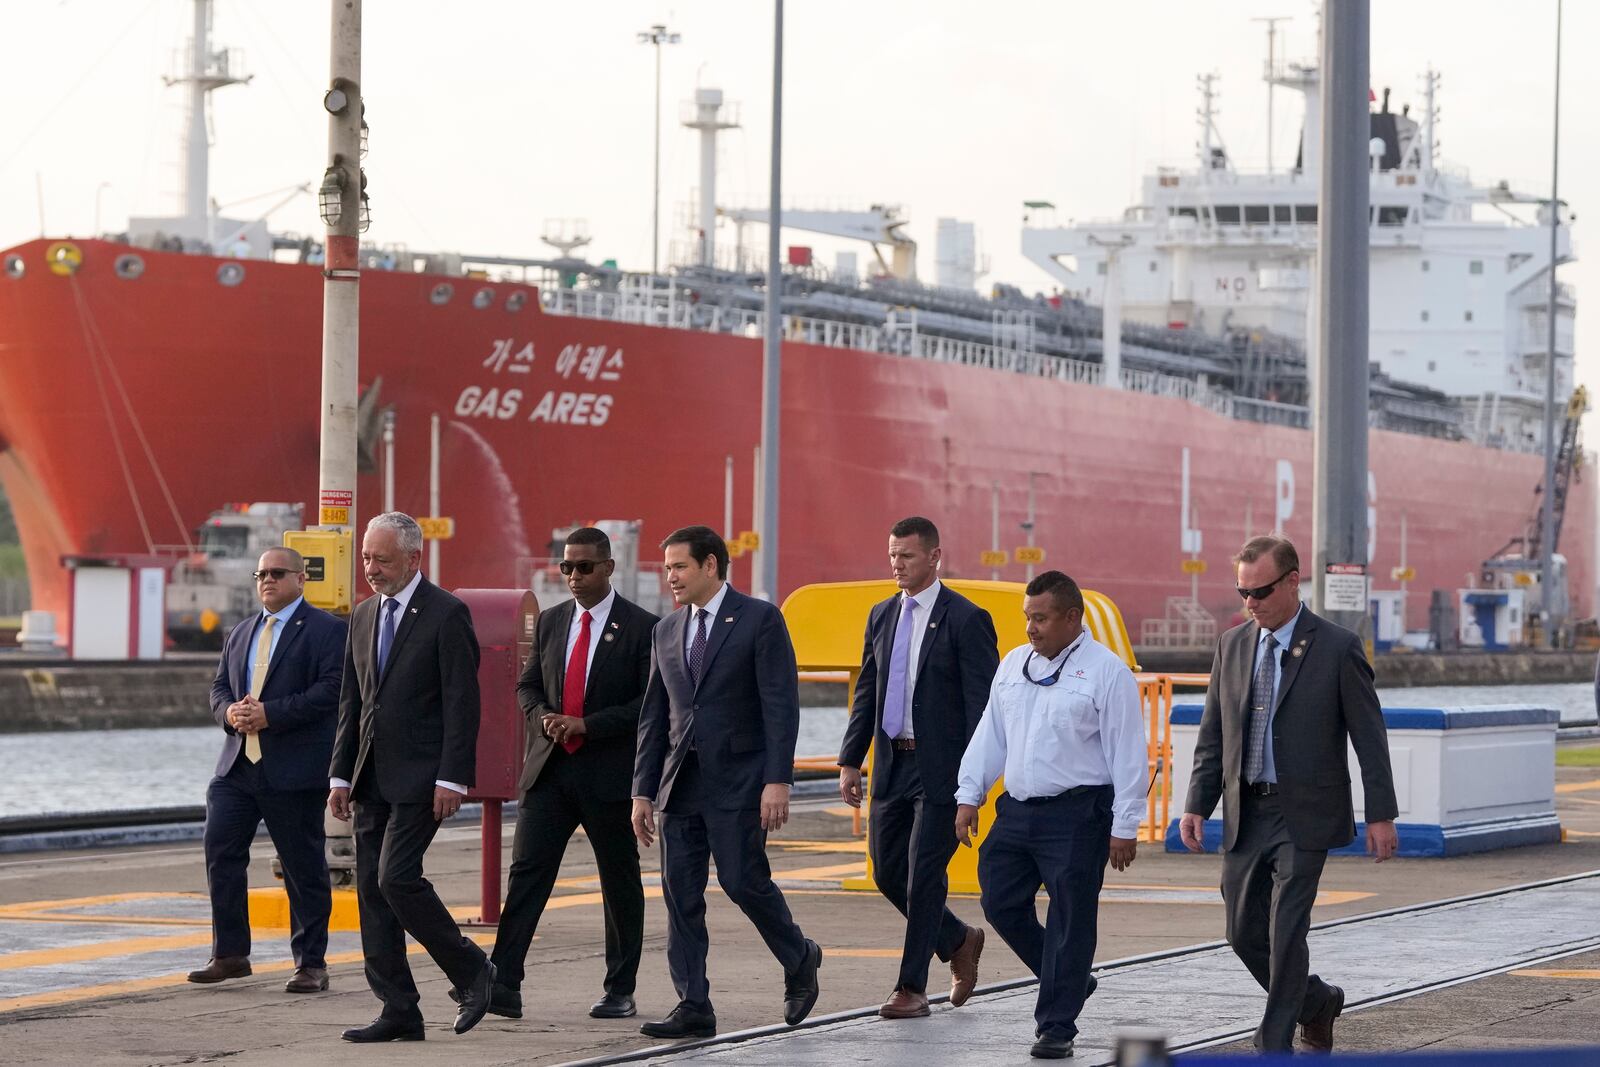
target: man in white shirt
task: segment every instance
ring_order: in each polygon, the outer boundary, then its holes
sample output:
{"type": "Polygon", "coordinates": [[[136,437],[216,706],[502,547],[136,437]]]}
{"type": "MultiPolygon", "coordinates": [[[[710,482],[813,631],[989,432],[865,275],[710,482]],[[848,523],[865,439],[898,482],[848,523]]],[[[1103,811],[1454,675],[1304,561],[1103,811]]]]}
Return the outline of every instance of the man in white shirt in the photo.
{"type": "Polygon", "coordinates": [[[1052,569],[1028,584],[1024,604],[1029,644],[1010,651],[1000,663],[982,719],[964,755],[958,772],[956,834],[969,848],[978,828],[979,806],[1003,772],[1007,788],[996,804],[996,820],[980,850],[979,869],[983,911],[992,926],[1040,980],[1033,1057],[1054,1059],[1071,1056],[1077,1017],[1092,986],[1089,973],[1096,944],[1098,898],[1107,861],[1120,872],[1133,862],[1148,783],[1147,749],[1137,684],[1126,665],[1084,629],[1082,592],[1070,577],[1052,569]],[[1039,924],[1034,904],[1041,883],[1052,900],[1046,925],[1039,924]]]}

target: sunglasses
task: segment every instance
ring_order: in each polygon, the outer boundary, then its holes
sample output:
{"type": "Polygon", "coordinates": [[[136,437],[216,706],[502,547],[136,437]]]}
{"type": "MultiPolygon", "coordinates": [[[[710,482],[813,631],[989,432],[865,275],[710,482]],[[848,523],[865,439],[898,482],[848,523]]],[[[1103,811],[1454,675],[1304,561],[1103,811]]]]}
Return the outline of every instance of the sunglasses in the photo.
{"type": "Polygon", "coordinates": [[[280,568],[268,568],[251,572],[251,576],[258,582],[270,577],[274,580],[280,580],[290,574],[298,574],[303,572],[294,569],[278,567],[280,568]]]}
{"type": "Polygon", "coordinates": [[[597,568],[608,561],[581,560],[577,561],[562,560],[558,564],[558,569],[562,575],[569,576],[575,572],[585,576],[592,574],[597,568]]]}
{"type": "Polygon", "coordinates": [[[1254,588],[1236,587],[1236,591],[1241,598],[1247,600],[1252,598],[1262,600],[1269,596],[1273,591],[1289,574],[1294,573],[1293,569],[1285,572],[1268,584],[1254,588]]]}

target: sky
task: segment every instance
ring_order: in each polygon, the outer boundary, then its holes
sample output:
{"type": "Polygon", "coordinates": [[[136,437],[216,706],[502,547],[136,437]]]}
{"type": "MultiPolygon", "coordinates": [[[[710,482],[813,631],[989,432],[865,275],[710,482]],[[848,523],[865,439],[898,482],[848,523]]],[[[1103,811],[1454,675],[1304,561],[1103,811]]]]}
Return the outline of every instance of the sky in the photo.
{"type": "MultiPolygon", "coordinates": [[[[1265,26],[1252,18],[1282,15],[1280,55],[1313,57],[1316,7],[1305,0],[1004,0],[982,5],[945,0],[790,0],[785,24],[783,182],[786,206],[818,209],[899,203],[920,246],[920,272],[932,279],[937,218],[974,221],[991,280],[1048,290],[1051,281],[1019,252],[1023,200],[1053,201],[1059,222],[1115,216],[1138,199],[1140,177],[1160,165],[1194,165],[1198,74],[1220,73],[1222,139],[1240,168],[1266,166],[1265,26]]],[[[772,64],[772,5],[755,0],[552,2],[545,0],[366,0],[362,81],[371,133],[367,171],[375,221],[367,239],[422,251],[541,257],[546,219],[583,218],[594,239],[586,254],[640,270],[650,262],[654,53],[636,34],[662,22],[683,39],[661,50],[661,239],[663,252],[680,239],[698,179],[697,135],[676,123],[697,85],[718,87],[739,106],[742,127],[723,136],[719,204],[764,207],[767,198],[772,64]]],[[[38,236],[121,230],[129,216],[181,211],[184,91],[161,83],[180,66],[192,0],[0,0],[0,61],[10,92],[0,115],[0,248],[38,236]]],[[[1422,73],[1430,64],[1441,73],[1441,157],[1481,181],[1549,195],[1556,0],[1372,0],[1372,85],[1420,108],[1422,73]]],[[[325,162],[330,0],[217,0],[213,45],[234,48],[253,81],[214,93],[211,192],[229,216],[252,218],[273,207],[274,230],[321,233],[312,198],[291,189],[318,180],[325,162]]],[[[1600,69],[1600,3],[1565,4],[1560,192],[1577,213],[1576,249],[1585,252],[1588,214],[1600,205],[1600,69]]],[[[1600,387],[1600,356],[1582,299],[1600,300],[1600,251],[1560,273],[1580,294],[1578,379],[1600,387]]],[[[1300,120],[1297,95],[1279,89],[1273,134],[1277,166],[1292,162],[1300,120]]],[[[816,245],[824,263],[846,245],[792,233],[784,242],[816,245]]]]}

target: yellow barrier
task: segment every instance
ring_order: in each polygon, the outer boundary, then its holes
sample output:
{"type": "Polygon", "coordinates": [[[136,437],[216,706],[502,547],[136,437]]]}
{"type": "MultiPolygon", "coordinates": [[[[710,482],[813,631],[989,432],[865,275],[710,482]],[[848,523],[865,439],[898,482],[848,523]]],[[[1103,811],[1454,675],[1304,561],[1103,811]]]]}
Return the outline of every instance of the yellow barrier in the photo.
{"type": "MultiPolygon", "coordinates": [[[[872,606],[896,593],[895,583],[885,580],[806,585],[794,591],[782,606],[801,672],[847,672],[852,698],[858,677],[866,622],[872,606]]],[[[995,623],[1000,654],[1027,642],[1022,606],[1025,587],[1022,583],[956,579],[944,583],[987,610],[995,623]]],[[[1113,650],[1133,669],[1138,669],[1126,627],[1116,604],[1103,594],[1084,589],[1085,624],[1095,639],[1113,650]]],[[[978,893],[977,848],[958,848],[948,868],[950,892],[978,893]]],[[[995,785],[980,812],[980,844],[994,818],[994,801],[1003,790],[1003,780],[995,785]]],[[[865,879],[845,879],[844,888],[875,889],[870,855],[865,879]]],[[[825,758],[807,758],[805,769],[815,769],[825,758]]],[[[853,830],[860,835],[862,811],[854,815],[853,830]]],[[[1169,760],[1161,760],[1159,750],[1153,757],[1163,770],[1169,760]]],[[[1170,754],[1170,733],[1164,750],[1170,754]]]]}

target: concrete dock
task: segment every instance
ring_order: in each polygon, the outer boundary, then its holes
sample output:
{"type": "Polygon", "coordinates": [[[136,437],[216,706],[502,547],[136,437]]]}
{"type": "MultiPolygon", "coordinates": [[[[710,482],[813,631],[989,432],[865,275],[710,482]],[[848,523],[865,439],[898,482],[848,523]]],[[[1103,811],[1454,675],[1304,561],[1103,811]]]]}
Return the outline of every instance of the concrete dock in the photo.
{"type": "MultiPolygon", "coordinates": [[[[684,1050],[664,1048],[637,1033],[638,1020],[598,1021],[586,1017],[604,971],[600,905],[591,854],[580,835],[568,852],[561,882],[530,953],[522,1021],[489,1017],[467,1036],[451,1034],[447,982],[423,954],[412,956],[429,1025],[427,1042],[373,1050],[340,1043],[339,1031],[372,1019],[378,1007],[363,978],[355,934],[336,933],[329,951],[333,986],[326,995],[294,996],[281,992],[289,970],[286,930],[257,930],[254,976],[206,988],[185,983],[183,974],[208,956],[209,929],[203,865],[198,843],[13,854],[0,859],[0,1045],[7,1063],[124,1064],[333,1062],[543,1064],[623,1058],[665,1062],[686,1058],[728,1063],[875,1062],[1030,1063],[1032,989],[1022,966],[996,937],[983,955],[980,995],[959,1011],[940,1004],[930,1020],[890,1023],[866,1016],[890,992],[899,952],[900,919],[879,896],[838,888],[864,868],[864,840],[853,835],[847,808],[821,799],[797,805],[797,816],[770,844],[773,866],[802,926],[826,951],[815,1026],[766,1035],[781,1016],[782,975],[735,907],[711,895],[711,979],[722,1038],[753,1030],[749,1040],[684,1050]]],[[[1563,767],[1556,772],[1565,842],[1482,855],[1373,864],[1355,856],[1330,859],[1314,919],[1313,967],[1350,991],[1351,1003],[1336,1033],[1340,1050],[1549,1046],[1597,1040],[1593,1024],[1600,1006],[1600,951],[1575,952],[1599,931],[1600,880],[1570,877],[1600,870],[1600,769],[1563,767]],[[1568,879],[1550,887],[1373,919],[1379,913],[1554,879],[1568,879]]],[[[1078,1063],[1101,1062],[1118,1023],[1160,1024],[1179,1040],[1224,1050],[1252,1025],[1262,1000],[1228,952],[1215,946],[1223,931],[1216,856],[1170,855],[1144,845],[1133,868],[1107,878],[1097,962],[1104,984],[1084,1013],[1078,1063]]],[[[445,827],[428,858],[428,875],[464,917],[477,913],[477,827],[445,827]]],[[[647,854],[647,941],[637,997],[642,1019],[664,1015],[674,1003],[664,959],[664,921],[653,854],[647,854]]],[[[270,885],[265,837],[259,839],[251,884],[270,885]]],[[[976,897],[959,897],[952,905],[967,921],[982,922],[976,897]]]]}

